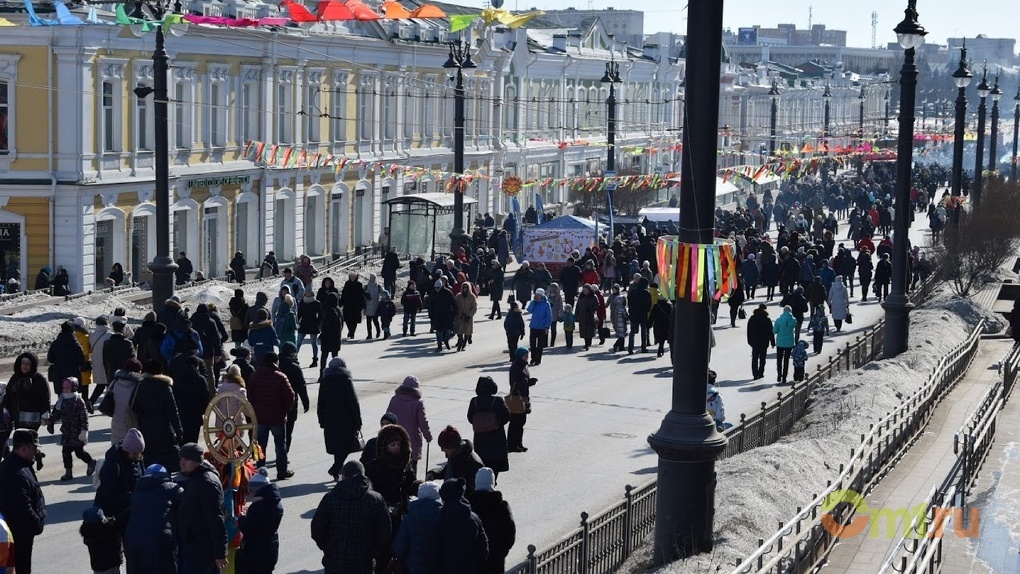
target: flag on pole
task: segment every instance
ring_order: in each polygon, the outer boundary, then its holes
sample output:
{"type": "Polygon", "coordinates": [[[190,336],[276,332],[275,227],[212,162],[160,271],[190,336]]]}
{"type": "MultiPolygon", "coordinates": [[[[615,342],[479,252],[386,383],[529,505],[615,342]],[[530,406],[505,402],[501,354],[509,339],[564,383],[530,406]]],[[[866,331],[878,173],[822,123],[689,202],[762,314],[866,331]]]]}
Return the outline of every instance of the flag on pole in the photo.
{"type": "Polygon", "coordinates": [[[615,183],[610,183],[607,187],[607,201],[608,223],[609,230],[607,236],[607,243],[611,245],[615,236],[614,225],[614,213],[613,198],[616,185],[615,183]]]}
{"type": "Polygon", "coordinates": [[[544,204],[540,195],[537,191],[535,194],[536,224],[542,224],[544,220],[544,204]]]}

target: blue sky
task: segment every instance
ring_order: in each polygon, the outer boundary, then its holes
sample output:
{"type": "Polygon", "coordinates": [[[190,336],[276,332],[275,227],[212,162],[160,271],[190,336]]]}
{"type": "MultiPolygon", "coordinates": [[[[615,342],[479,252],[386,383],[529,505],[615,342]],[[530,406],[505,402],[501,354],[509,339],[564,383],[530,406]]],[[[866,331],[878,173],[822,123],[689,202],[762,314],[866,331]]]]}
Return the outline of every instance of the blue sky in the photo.
{"type": "MultiPolygon", "coordinates": [[[[848,46],[871,47],[871,13],[878,11],[877,40],[879,47],[896,39],[892,29],[902,19],[907,0],[856,0],[841,2],[826,0],[725,0],[724,25],[732,29],[759,24],[767,27],[782,23],[795,23],[799,29],[807,26],[810,6],[814,23],[848,31],[848,46]]],[[[1016,23],[1020,17],[1020,4],[1015,0],[979,0],[963,3],[946,0],[918,0],[921,24],[929,31],[928,41],[944,44],[947,37],[972,36],[983,33],[991,37],[1017,37],[1016,23]]],[[[642,9],[645,13],[645,33],[668,31],[682,33],[686,31],[686,0],[644,0],[638,4],[620,0],[591,0],[592,9],[604,9],[608,7],[642,9]]],[[[560,9],[572,6],[587,10],[589,0],[505,0],[504,7],[513,11],[524,11],[534,7],[541,9],[560,9]]],[[[465,0],[465,4],[481,6],[485,0],[465,0]]]]}

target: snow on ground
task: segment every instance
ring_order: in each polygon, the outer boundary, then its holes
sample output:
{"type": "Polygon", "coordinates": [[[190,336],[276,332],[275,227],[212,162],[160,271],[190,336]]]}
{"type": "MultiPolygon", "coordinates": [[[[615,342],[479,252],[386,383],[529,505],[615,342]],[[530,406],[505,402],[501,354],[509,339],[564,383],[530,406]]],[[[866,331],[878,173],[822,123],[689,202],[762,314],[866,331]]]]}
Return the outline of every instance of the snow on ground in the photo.
{"type": "MultiPolygon", "coordinates": [[[[832,379],[814,393],[807,412],[796,424],[792,432],[777,443],[720,461],[716,466],[717,478],[715,525],[716,543],[714,552],[654,570],[657,574],[727,571],[757,549],[759,539],[769,539],[777,529],[826,488],[826,481],[835,477],[841,464],[849,460],[851,448],[856,448],[863,434],[922,386],[941,358],[964,340],[981,319],[1001,322],[1002,318],[965,299],[941,295],[911,314],[910,349],[895,359],[877,361],[832,379]]],[[[643,572],[650,561],[651,548],[647,545],[635,553],[621,572],[643,572]]],[[[987,326],[985,332],[996,332],[999,326],[987,326]]]]}

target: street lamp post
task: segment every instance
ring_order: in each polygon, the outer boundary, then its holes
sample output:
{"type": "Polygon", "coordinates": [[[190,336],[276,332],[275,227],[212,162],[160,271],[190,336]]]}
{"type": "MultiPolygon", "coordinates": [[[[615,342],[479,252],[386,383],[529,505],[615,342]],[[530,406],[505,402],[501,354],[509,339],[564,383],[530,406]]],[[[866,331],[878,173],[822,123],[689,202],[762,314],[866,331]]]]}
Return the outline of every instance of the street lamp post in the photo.
{"type": "Polygon", "coordinates": [[[830,110],[831,92],[829,84],[826,84],[823,95],[824,105],[824,119],[823,136],[822,140],[825,147],[824,156],[822,166],[822,177],[823,191],[829,182],[828,158],[830,115],[830,110]]]}
{"type": "Polygon", "coordinates": [[[927,124],[926,120],[927,118],[928,100],[925,98],[922,102],[922,119],[921,128],[922,132],[927,129],[927,124]]]}
{"type": "Polygon", "coordinates": [[[977,130],[975,174],[973,180],[972,198],[975,208],[979,207],[981,196],[983,177],[983,168],[984,136],[986,112],[986,100],[991,91],[987,81],[987,65],[984,65],[982,81],[977,87],[980,98],[980,103],[978,109],[978,126],[977,130]]]}
{"type": "Polygon", "coordinates": [[[884,99],[885,107],[885,116],[884,118],[885,130],[887,133],[890,121],[890,90],[887,88],[884,99]]]}
{"type": "Polygon", "coordinates": [[[1014,116],[1014,137],[1011,161],[1011,176],[1010,181],[1015,183],[1017,175],[1018,141],[1018,136],[1020,136],[1020,86],[1018,86],[1018,90],[1016,95],[1014,98],[1015,103],[1014,116]]]}
{"type": "MultiPolygon", "coordinates": [[[[607,152],[606,171],[615,175],[615,141],[617,120],[616,115],[616,107],[615,84],[622,82],[619,72],[619,63],[612,60],[606,63],[606,70],[600,81],[609,85],[609,92],[606,100],[607,110],[607,152]]],[[[614,196],[617,183],[613,181],[607,184],[607,207],[610,224],[609,237],[613,237],[615,232],[612,228],[613,212],[615,205],[614,196]]]]}
{"type": "Polygon", "coordinates": [[[898,135],[896,193],[894,216],[892,277],[891,291],[883,305],[886,315],[886,325],[884,339],[884,354],[886,358],[894,357],[907,350],[909,333],[909,314],[913,307],[906,294],[909,270],[908,257],[908,234],[911,211],[910,206],[911,172],[914,125],[914,114],[918,71],[915,62],[915,51],[922,43],[927,31],[917,22],[916,0],[909,0],[904,20],[895,27],[899,45],[905,50],[904,63],[901,69],[901,79],[899,129],[898,135]]]}
{"type": "MultiPolygon", "coordinates": [[[[653,559],[660,564],[712,550],[714,541],[713,523],[716,478],[714,460],[725,448],[727,441],[706,411],[706,403],[711,329],[709,296],[695,303],[691,297],[678,297],[675,308],[673,348],[674,354],[671,408],[656,431],[647,439],[659,457],[653,559]]],[[[690,112],[684,114],[684,121],[679,216],[679,241],[683,243],[709,245],[714,241],[715,192],[712,185],[702,185],[716,178],[715,154],[702,154],[704,150],[716,149],[718,132],[723,10],[723,0],[691,0],[688,4],[686,103],[690,112]]]]}
{"type": "Polygon", "coordinates": [[[770,134],[769,155],[774,156],[776,151],[778,100],[780,93],[777,81],[773,80],[771,86],[769,93],[771,99],[770,122],[770,134]]]}
{"type": "Polygon", "coordinates": [[[959,223],[959,210],[961,209],[958,198],[962,195],[962,175],[964,143],[965,116],[967,103],[966,94],[966,89],[972,79],[973,75],[967,68],[967,50],[965,44],[962,48],[958,68],[953,74],[954,82],[958,89],[958,93],[955,105],[955,115],[954,138],[951,183],[951,195],[956,199],[952,214],[952,220],[954,224],[959,223]]]}
{"type": "Polygon", "coordinates": [[[460,246],[467,248],[471,240],[464,228],[464,191],[460,179],[463,175],[465,168],[464,161],[465,133],[465,104],[466,92],[464,84],[464,70],[471,71],[477,67],[471,58],[469,43],[460,41],[450,42],[448,59],[443,66],[455,78],[454,102],[454,177],[458,178],[454,186],[454,217],[453,228],[449,235],[451,242],[450,253],[455,254],[460,246]]]}
{"type": "Polygon", "coordinates": [[[990,94],[992,100],[991,127],[989,138],[989,154],[988,171],[994,173],[997,169],[997,153],[998,133],[999,111],[999,101],[1002,97],[1003,93],[999,85],[999,74],[996,73],[994,85],[990,94]]]}
{"type": "MultiPolygon", "coordinates": [[[[860,94],[859,95],[859,134],[857,146],[859,148],[863,147],[865,113],[866,93],[865,86],[862,85],[860,94]]],[[[864,162],[863,157],[863,151],[860,149],[854,150],[858,155],[857,171],[858,175],[862,175],[864,162]]]]}
{"type": "MultiPolygon", "coordinates": [[[[168,14],[181,12],[180,1],[172,3],[165,0],[147,0],[146,2],[136,1],[129,17],[138,24],[132,24],[132,31],[141,36],[144,30],[143,21],[151,22],[155,30],[155,46],[153,54],[153,87],[139,85],[132,91],[139,99],[153,95],[154,127],[154,157],[156,224],[156,253],[149,265],[152,276],[152,305],[157,314],[162,311],[165,303],[174,294],[174,273],[178,267],[170,253],[169,144],[168,119],[168,57],[165,47],[164,23],[168,14]]],[[[178,28],[169,27],[172,34],[180,35],[185,28],[183,24],[178,28]]]]}

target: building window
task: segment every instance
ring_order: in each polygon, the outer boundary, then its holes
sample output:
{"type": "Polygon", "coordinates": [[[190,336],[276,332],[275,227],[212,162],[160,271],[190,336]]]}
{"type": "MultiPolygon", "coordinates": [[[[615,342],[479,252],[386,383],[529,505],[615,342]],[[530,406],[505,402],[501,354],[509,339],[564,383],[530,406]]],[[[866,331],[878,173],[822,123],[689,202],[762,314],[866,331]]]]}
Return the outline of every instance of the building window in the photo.
{"type": "Polygon", "coordinates": [[[136,137],[137,149],[140,151],[151,151],[153,148],[152,142],[149,111],[150,107],[147,98],[136,98],[136,114],[135,118],[136,126],[136,137]]]}
{"type": "Polygon", "coordinates": [[[316,143],[320,141],[320,126],[321,116],[320,98],[321,91],[319,85],[309,85],[307,88],[307,106],[305,111],[307,123],[307,141],[316,143]]]}
{"type": "Polygon", "coordinates": [[[223,91],[218,81],[210,84],[209,103],[209,144],[215,147],[221,147],[225,145],[226,136],[224,116],[226,108],[222,100],[223,91]]]}
{"type": "Polygon", "coordinates": [[[116,150],[115,126],[114,91],[114,83],[107,81],[102,83],[102,100],[103,118],[102,122],[103,130],[103,152],[112,152],[116,150]]]}
{"type": "Polygon", "coordinates": [[[176,83],[174,90],[175,141],[177,148],[185,148],[190,146],[188,118],[186,116],[186,105],[184,101],[185,95],[185,87],[183,83],[176,83]]]}
{"type": "Polygon", "coordinates": [[[244,83],[241,89],[241,100],[239,124],[239,141],[246,142],[258,138],[258,106],[256,98],[257,86],[251,83],[244,83]]]}
{"type": "Polygon", "coordinates": [[[290,100],[290,86],[286,84],[280,84],[277,88],[276,117],[277,125],[275,129],[278,142],[282,144],[288,144],[292,143],[292,124],[290,100]]]}
{"type": "Polygon", "coordinates": [[[334,143],[342,144],[347,141],[348,93],[348,78],[347,73],[335,72],[330,104],[331,108],[331,138],[334,143]]]}
{"type": "Polygon", "coordinates": [[[11,144],[10,137],[9,119],[10,115],[10,105],[9,90],[11,90],[11,84],[6,81],[0,81],[0,154],[5,154],[9,153],[11,144]]]}
{"type": "Polygon", "coordinates": [[[362,78],[357,95],[358,101],[358,114],[357,118],[358,128],[358,138],[360,143],[370,143],[373,138],[373,130],[375,121],[374,114],[374,102],[375,94],[372,88],[373,82],[373,78],[362,78]]]}
{"type": "Polygon", "coordinates": [[[414,133],[415,121],[414,114],[415,112],[413,92],[411,89],[406,89],[402,104],[402,111],[403,115],[401,122],[403,129],[402,137],[406,140],[412,140],[414,133]]]}
{"type": "Polygon", "coordinates": [[[384,94],[383,101],[383,119],[382,117],[384,131],[383,136],[385,140],[390,141],[394,139],[396,131],[396,96],[395,91],[389,90],[384,94]]]}

